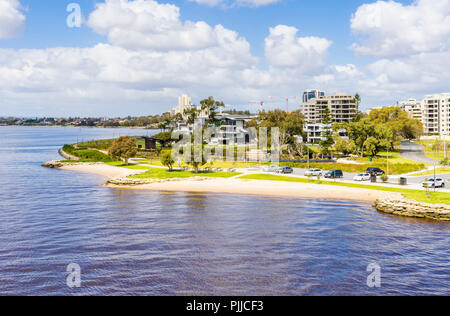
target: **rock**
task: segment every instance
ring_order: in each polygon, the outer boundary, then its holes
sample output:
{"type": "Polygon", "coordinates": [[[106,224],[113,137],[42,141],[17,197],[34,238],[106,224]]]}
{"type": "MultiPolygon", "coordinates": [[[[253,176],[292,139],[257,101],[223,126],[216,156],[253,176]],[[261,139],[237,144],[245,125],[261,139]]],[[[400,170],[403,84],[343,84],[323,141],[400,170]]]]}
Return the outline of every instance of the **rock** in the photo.
{"type": "Polygon", "coordinates": [[[400,199],[384,198],[376,201],[374,205],[377,210],[384,213],[410,217],[423,218],[427,218],[435,220],[450,221],[450,205],[440,205],[425,203],[404,199],[405,198],[400,199]]]}

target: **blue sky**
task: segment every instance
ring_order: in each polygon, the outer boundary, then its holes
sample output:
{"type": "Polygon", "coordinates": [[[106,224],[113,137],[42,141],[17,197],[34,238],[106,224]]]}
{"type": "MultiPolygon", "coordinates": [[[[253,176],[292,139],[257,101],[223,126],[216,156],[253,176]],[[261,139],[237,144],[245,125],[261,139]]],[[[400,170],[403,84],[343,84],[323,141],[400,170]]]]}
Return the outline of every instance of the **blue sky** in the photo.
{"type": "MultiPolygon", "coordinates": [[[[311,36],[325,37],[334,41],[329,60],[334,63],[354,63],[360,61],[348,47],[355,41],[350,28],[350,18],[359,6],[367,2],[359,0],[347,0],[343,1],[327,0],[308,1],[304,0],[286,0],[274,5],[263,6],[258,8],[246,7],[239,7],[225,8],[218,6],[212,7],[185,0],[183,1],[159,1],[163,3],[171,3],[180,7],[182,14],[182,20],[205,21],[211,25],[223,24],[226,28],[236,30],[252,44],[252,54],[262,57],[264,56],[264,40],[268,33],[268,28],[281,24],[291,25],[297,27],[301,33],[311,36]]],[[[75,2],[80,4],[84,17],[94,10],[96,3],[102,1],[83,0],[75,1],[49,0],[45,1],[33,0],[22,0],[21,2],[27,13],[26,29],[23,37],[6,41],[0,41],[0,47],[7,48],[44,48],[62,46],[88,47],[102,41],[106,41],[104,36],[99,36],[86,26],[75,30],[66,27],[66,8],[69,3],[75,2]]],[[[412,1],[398,1],[404,3],[409,3],[412,1]]],[[[364,63],[365,58],[361,58],[364,63]]]]}
{"type": "MultiPolygon", "coordinates": [[[[230,5],[233,0],[213,6],[199,3],[194,0],[172,1],[141,0],[140,6],[132,0],[67,1],[55,0],[0,0],[11,5],[11,19],[0,22],[11,29],[11,34],[0,35],[0,66],[8,83],[0,88],[4,105],[0,110],[0,115],[144,115],[165,111],[176,104],[177,96],[182,93],[190,94],[196,103],[203,97],[213,95],[235,108],[253,107],[251,100],[266,100],[269,96],[300,95],[304,89],[318,88],[331,93],[343,90],[351,94],[358,92],[363,96],[363,108],[392,104],[401,99],[411,97],[421,98],[426,93],[445,92],[447,76],[446,72],[436,73],[449,56],[450,16],[450,0],[387,1],[349,0],[344,1],[328,0],[305,1],[283,0],[262,6],[230,5]],[[68,28],[66,6],[72,2],[79,3],[85,20],[81,28],[68,28]],[[187,43],[181,43],[177,33],[183,33],[187,43]],[[134,16],[125,22],[121,21],[125,13],[134,16]],[[20,15],[26,18],[21,22],[12,20],[20,15]],[[145,25],[133,23],[142,17],[145,25]],[[202,22],[193,26],[185,21],[202,22]],[[428,12],[429,21],[420,12],[428,12]],[[102,5],[104,10],[96,9],[96,4],[102,5]],[[170,17],[168,23],[164,17],[165,13],[170,17]],[[61,78],[68,79],[64,85],[61,78]],[[426,48],[420,47],[421,40],[426,48]],[[228,34],[234,31],[235,37],[228,34]]],[[[280,107],[285,102],[281,101],[266,102],[268,107],[280,107]]]]}

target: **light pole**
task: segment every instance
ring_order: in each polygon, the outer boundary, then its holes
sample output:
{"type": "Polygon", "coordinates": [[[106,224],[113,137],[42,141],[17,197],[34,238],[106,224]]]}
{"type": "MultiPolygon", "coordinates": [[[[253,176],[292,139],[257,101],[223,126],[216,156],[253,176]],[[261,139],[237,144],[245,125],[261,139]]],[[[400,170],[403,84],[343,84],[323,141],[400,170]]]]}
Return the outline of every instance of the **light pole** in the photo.
{"type": "Polygon", "coordinates": [[[443,135],[444,139],[444,161],[447,157],[447,151],[446,138],[446,134],[443,135]]]}
{"type": "Polygon", "coordinates": [[[306,144],[307,148],[307,159],[308,169],[310,169],[310,155],[309,144],[306,144]]]}
{"type": "Polygon", "coordinates": [[[389,147],[388,145],[387,152],[387,176],[389,176],[389,147]]]}

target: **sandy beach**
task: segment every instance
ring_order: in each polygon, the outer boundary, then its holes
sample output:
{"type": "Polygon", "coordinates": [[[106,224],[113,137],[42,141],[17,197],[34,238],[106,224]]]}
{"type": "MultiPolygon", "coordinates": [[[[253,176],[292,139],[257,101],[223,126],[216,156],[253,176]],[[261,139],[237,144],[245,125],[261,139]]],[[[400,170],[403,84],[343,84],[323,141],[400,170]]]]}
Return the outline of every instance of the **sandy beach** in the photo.
{"type": "MultiPolygon", "coordinates": [[[[107,185],[112,188],[139,190],[166,191],[177,192],[207,192],[233,194],[241,194],[304,198],[337,199],[363,201],[373,202],[378,199],[387,197],[394,198],[400,198],[400,194],[388,192],[364,189],[304,183],[299,183],[276,181],[212,178],[210,179],[201,181],[190,179],[132,186],[127,186],[107,185]]],[[[142,170],[135,170],[110,166],[103,164],[74,164],[61,167],[60,169],[101,175],[108,179],[120,178],[143,172],[142,170]]]]}
{"type": "Polygon", "coordinates": [[[104,164],[95,164],[82,163],[78,164],[72,164],[63,166],[58,168],[59,169],[86,173],[90,173],[99,175],[103,176],[108,179],[124,177],[144,172],[142,170],[136,170],[117,167],[111,166],[104,164]]]}
{"type": "Polygon", "coordinates": [[[380,198],[383,198],[388,196],[393,198],[402,196],[400,194],[373,190],[361,189],[304,183],[297,183],[277,181],[255,180],[246,180],[217,178],[202,181],[186,180],[172,182],[148,184],[135,186],[109,186],[115,188],[141,190],[166,191],[195,192],[210,192],[217,193],[258,195],[300,198],[335,199],[373,202],[380,198]]]}

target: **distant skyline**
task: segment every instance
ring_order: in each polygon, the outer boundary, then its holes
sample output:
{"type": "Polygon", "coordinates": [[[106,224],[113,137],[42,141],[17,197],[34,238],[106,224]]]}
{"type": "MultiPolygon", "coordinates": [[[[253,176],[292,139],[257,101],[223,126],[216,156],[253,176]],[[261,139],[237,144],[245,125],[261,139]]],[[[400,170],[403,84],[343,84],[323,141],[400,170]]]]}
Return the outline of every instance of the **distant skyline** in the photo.
{"type": "Polygon", "coordinates": [[[336,92],[359,93],[362,98],[361,111],[371,107],[392,105],[401,100],[411,98],[421,99],[426,94],[450,92],[450,0],[383,1],[355,0],[338,1],[332,0],[191,0],[169,1],[137,0],[75,1],[0,0],[0,116],[73,116],[92,117],[139,116],[167,112],[178,104],[178,97],[183,94],[190,95],[194,104],[211,95],[239,110],[248,109],[252,111],[259,109],[258,100],[265,100],[267,108],[285,108],[285,96],[298,98],[290,100],[290,109],[298,108],[304,91],[317,88],[329,95],[336,92]],[[69,27],[67,7],[71,2],[80,6],[82,15],[81,27],[69,27]]]}

